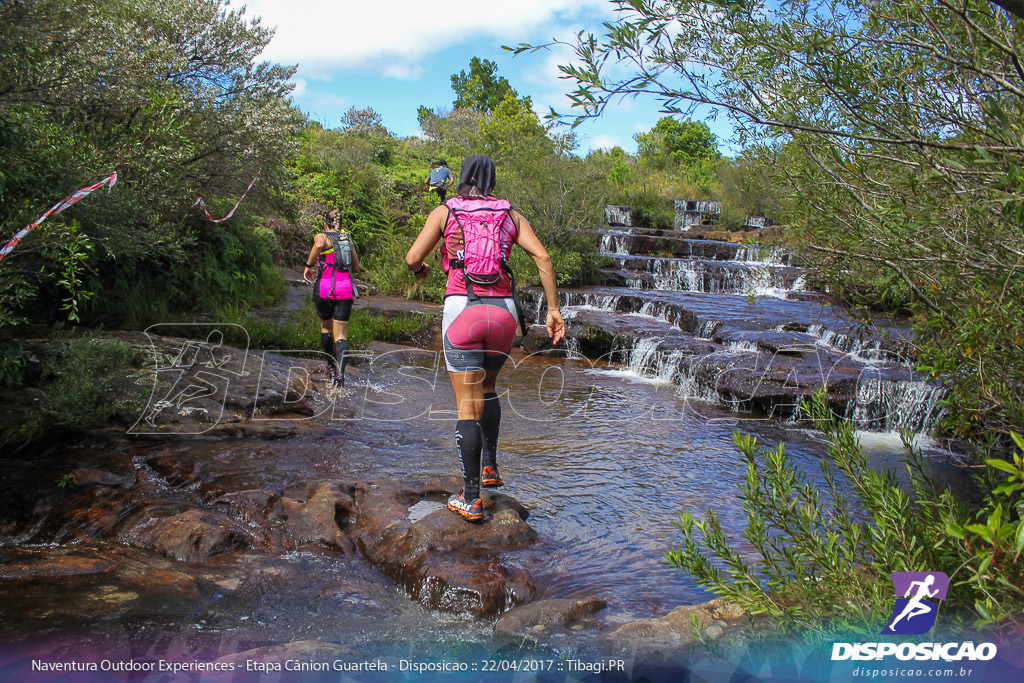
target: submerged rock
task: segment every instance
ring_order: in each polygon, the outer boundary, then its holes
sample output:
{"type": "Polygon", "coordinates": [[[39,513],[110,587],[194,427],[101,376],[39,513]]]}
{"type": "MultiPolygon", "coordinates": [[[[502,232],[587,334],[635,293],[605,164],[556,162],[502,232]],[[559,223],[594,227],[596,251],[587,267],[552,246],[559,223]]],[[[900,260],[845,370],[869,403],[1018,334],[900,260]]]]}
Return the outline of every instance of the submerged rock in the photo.
{"type": "Polygon", "coordinates": [[[513,608],[499,618],[494,627],[494,642],[498,648],[513,647],[517,648],[550,643],[554,635],[565,635],[569,631],[576,632],[598,628],[592,617],[598,612],[606,607],[605,601],[595,598],[579,599],[557,599],[543,600],[513,608]]]}
{"type": "Polygon", "coordinates": [[[599,648],[615,656],[627,657],[647,662],[655,662],[673,659],[693,647],[709,640],[715,640],[727,633],[733,632],[748,619],[744,611],[719,599],[702,604],[679,606],[663,617],[636,621],[623,624],[604,634],[598,640],[599,648]]]}
{"type": "Polygon", "coordinates": [[[287,538],[297,546],[309,544],[319,544],[343,550],[349,557],[353,555],[354,547],[352,542],[340,527],[347,526],[349,518],[355,514],[355,504],[349,493],[343,490],[344,486],[336,482],[324,482],[317,483],[309,494],[297,499],[286,496],[280,498],[276,512],[282,520],[282,528],[287,538]]]}
{"type": "Polygon", "coordinates": [[[162,506],[157,504],[142,512],[122,528],[117,537],[121,541],[134,546],[149,549],[171,558],[187,562],[205,562],[215,555],[249,547],[252,543],[252,537],[233,520],[222,515],[194,508],[187,509],[177,514],[163,516],[162,506]]]}

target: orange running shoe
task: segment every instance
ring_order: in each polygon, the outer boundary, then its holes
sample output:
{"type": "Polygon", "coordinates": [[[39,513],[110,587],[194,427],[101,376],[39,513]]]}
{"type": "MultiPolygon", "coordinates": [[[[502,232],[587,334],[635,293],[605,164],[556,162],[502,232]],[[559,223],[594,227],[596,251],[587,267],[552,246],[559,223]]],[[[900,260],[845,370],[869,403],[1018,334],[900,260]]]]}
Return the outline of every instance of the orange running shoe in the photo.
{"type": "Polygon", "coordinates": [[[485,488],[496,488],[504,485],[503,481],[498,473],[496,464],[494,467],[488,466],[484,466],[482,470],[480,485],[485,488]]]}
{"type": "Polygon", "coordinates": [[[477,522],[482,521],[484,517],[484,513],[482,500],[478,498],[468,502],[464,498],[463,491],[450,497],[447,504],[448,509],[460,515],[468,521],[477,522]]]}

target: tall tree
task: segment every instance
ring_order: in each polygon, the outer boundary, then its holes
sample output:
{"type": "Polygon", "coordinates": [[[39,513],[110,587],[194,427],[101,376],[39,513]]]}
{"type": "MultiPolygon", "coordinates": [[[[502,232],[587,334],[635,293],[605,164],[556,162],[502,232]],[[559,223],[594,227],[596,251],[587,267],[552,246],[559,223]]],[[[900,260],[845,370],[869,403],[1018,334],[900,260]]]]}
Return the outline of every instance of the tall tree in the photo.
{"type": "Polygon", "coordinates": [[[469,73],[464,70],[451,76],[452,88],[457,97],[453,105],[455,108],[466,107],[485,112],[494,111],[507,95],[517,96],[507,80],[498,74],[497,64],[490,60],[474,57],[470,60],[469,73]]]}
{"type": "Polygon", "coordinates": [[[680,121],[672,117],[662,117],[650,131],[633,135],[638,147],[638,156],[644,161],[656,166],[665,167],[671,165],[688,166],[721,158],[716,137],[705,122],[688,120],[680,121]]]}

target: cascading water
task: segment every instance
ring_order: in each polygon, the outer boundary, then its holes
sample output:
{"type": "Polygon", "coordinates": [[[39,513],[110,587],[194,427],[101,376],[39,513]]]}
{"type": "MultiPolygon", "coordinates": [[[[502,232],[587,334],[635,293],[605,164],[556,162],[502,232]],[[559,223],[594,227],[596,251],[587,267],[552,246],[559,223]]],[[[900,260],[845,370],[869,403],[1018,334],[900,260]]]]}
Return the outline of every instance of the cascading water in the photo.
{"type": "Polygon", "coordinates": [[[923,432],[943,413],[938,403],[949,393],[940,385],[912,379],[895,381],[868,375],[858,381],[855,400],[849,408],[850,419],[862,430],[888,432],[903,430],[923,432]]]}
{"type": "MultiPolygon", "coordinates": [[[[941,387],[910,371],[913,354],[902,330],[879,336],[852,322],[813,293],[804,293],[804,273],[792,253],[780,248],[683,238],[677,233],[632,228],[603,236],[602,252],[616,261],[618,280],[626,286],[560,292],[565,319],[614,341],[614,357],[630,375],[676,384],[680,396],[782,415],[792,415],[803,398],[820,386],[828,386],[834,405],[846,405],[846,415],[864,429],[884,432],[896,429],[927,430],[941,414],[938,405],[944,393],[941,387]],[[674,257],[650,256],[650,252],[673,253],[674,257]]],[[[573,347],[593,352],[594,344],[573,347]]],[[[536,311],[539,318],[544,304],[538,300],[536,311]]]]}

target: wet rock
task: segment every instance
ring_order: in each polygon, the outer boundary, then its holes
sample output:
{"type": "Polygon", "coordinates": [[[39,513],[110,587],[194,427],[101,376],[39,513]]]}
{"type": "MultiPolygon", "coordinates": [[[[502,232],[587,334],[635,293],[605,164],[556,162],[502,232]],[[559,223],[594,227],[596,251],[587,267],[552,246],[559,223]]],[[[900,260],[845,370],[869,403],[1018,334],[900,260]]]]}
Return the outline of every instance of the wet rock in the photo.
{"type": "Polygon", "coordinates": [[[122,475],[96,468],[90,467],[79,467],[70,472],[70,481],[76,485],[81,486],[92,486],[123,487],[134,482],[135,477],[130,475],[122,475]]]}
{"type": "Polygon", "coordinates": [[[494,627],[494,642],[499,648],[510,647],[536,646],[550,641],[554,634],[597,628],[596,624],[590,617],[606,607],[605,601],[595,598],[587,598],[582,600],[566,599],[555,599],[545,600],[514,607],[499,618],[494,627]]]}
{"type": "Polygon", "coordinates": [[[320,544],[343,550],[350,557],[355,550],[352,542],[340,527],[348,525],[348,520],[355,516],[355,505],[352,498],[338,482],[325,482],[318,483],[308,496],[298,499],[285,496],[280,499],[277,514],[282,520],[282,527],[285,534],[295,546],[310,544],[320,544]]]}
{"type": "Polygon", "coordinates": [[[165,516],[165,507],[158,504],[146,508],[124,524],[117,535],[118,540],[129,545],[154,551],[171,558],[186,562],[205,562],[215,555],[249,547],[253,541],[250,535],[233,520],[223,515],[192,508],[165,516]]]}
{"type": "MultiPolygon", "coordinates": [[[[412,488],[390,483],[372,484],[360,481],[354,493],[359,516],[352,535],[360,551],[369,561],[403,585],[414,598],[428,608],[470,613],[479,616],[496,614],[534,598],[536,585],[529,571],[516,562],[514,550],[528,547],[537,541],[537,533],[525,522],[527,511],[511,497],[486,492],[483,497],[489,520],[478,524],[471,523],[445,509],[440,509],[414,522],[410,521],[409,509],[423,498],[412,488]]],[[[424,495],[445,498],[459,487],[460,482],[450,479],[442,492],[428,485],[423,487],[424,495]]]]}
{"type": "Polygon", "coordinates": [[[600,649],[616,656],[631,657],[641,661],[663,661],[674,657],[703,640],[714,640],[735,629],[746,620],[746,614],[738,608],[727,604],[720,598],[707,603],[677,607],[664,617],[626,623],[602,635],[598,640],[600,649]]]}
{"type": "Polygon", "coordinates": [[[603,269],[598,272],[596,285],[606,287],[623,287],[627,286],[627,281],[636,275],[623,270],[603,269]]]}
{"type": "Polygon", "coordinates": [[[184,454],[171,454],[154,456],[146,460],[146,464],[150,467],[171,486],[179,487],[189,485],[199,480],[200,474],[195,457],[184,454]]]}
{"type": "Polygon", "coordinates": [[[818,347],[815,338],[809,335],[791,332],[783,332],[761,331],[754,333],[743,330],[723,330],[723,333],[714,335],[714,341],[721,344],[732,343],[746,343],[761,351],[771,354],[798,355],[817,353],[818,347]]]}
{"type": "Polygon", "coordinates": [[[741,246],[733,243],[717,241],[707,241],[696,239],[691,235],[681,235],[664,232],[660,234],[637,234],[615,235],[610,238],[614,240],[614,252],[635,255],[644,255],[722,261],[733,260],[741,246]]]}
{"type": "MultiPolygon", "coordinates": [[[[150,331],[178,334],[192,334],[192,338],[161,336],[155,333],[144,335],[121,334],[122,341],[144,350],[154,365],[138,372],[132,377],[132,386],[148,388],[148,396],[134,424],[128,425],[130,433],[137,436],[155,437],[164,434],[193,434],[255,435],[273,438],[295,434],[304,421],[321,417],[329,406],[314,389],[313,372],[318,363],[309,359],[262,351],[249,352],[245,347],[245,336],[238,326],[218,323],[198,324],[190,326],[156,325],[150,331]],[[228,345],[224,340],[237,338],[241,347],[228,345]]],[[[110,399],[116,401],[122,397],[115,395],[110,399]]]]}
{"type": "Polygon", "coordinates": [[[0,552],[0,580],[78,576],[89,574],[103,574],[114,569],[115,563],[93,551],[86,550],[26,549],[2,548],[0,552]]]}
{"type": "Polygon", "coordinates": [[[4,619],[50,619],[54,617],[70,617],[114,610],[124,613],[153,614],[200,598],[196,579],[176,568],[172,562],[160,557],[117,546],[94,545],[69,548],[53,546],[30,548],[0,548],[0,616],[4,619]],[[58,582],[61,590],[53,590],[58,582]]]}

